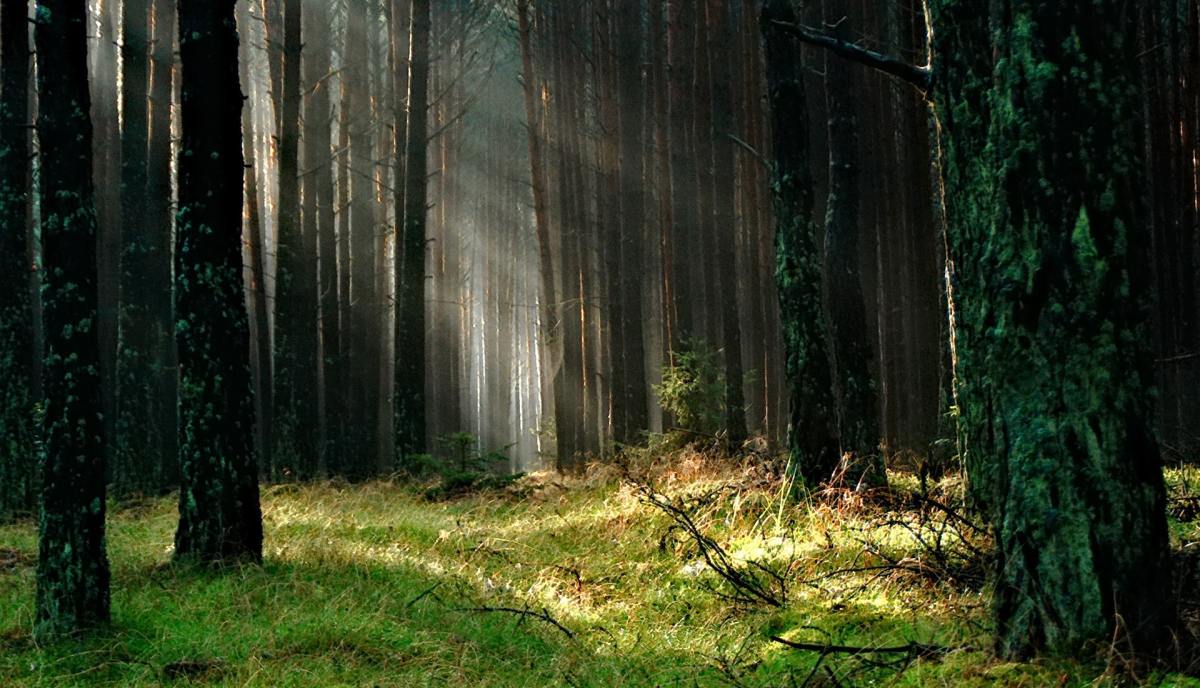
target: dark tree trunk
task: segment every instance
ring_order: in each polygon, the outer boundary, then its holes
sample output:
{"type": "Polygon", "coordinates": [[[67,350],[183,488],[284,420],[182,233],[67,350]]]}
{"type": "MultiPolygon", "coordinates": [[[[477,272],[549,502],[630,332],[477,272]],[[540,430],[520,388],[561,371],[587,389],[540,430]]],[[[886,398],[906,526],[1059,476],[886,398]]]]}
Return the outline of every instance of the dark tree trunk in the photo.
{"type": "Polygon", "coordinates": [[[405,174],[405,199],[402,236],[398,238],[398,261],[403,266],[397,282],[398,310],[396,322],[395,423],[397,450],[402,457],[426,451],[425,365],[425,314],[428,116],[431,23],[430,0],[412,0],[410,40],[410,66],[405,174]]]}
{"type": "Polygon", "coordinates": [[[821,304],[821,248],[818,228],[813,218],[814,191],[810,172],[807,123],[808,107],[798,45],[774,25],[776,21],[795,23],[796,17],[789,0],[766,0],[761,17],[765,43],[768,88],[772,112],[776,218],[777,271],[791,411],[788,435],[791,468],[811,487],[827,482],[841,457],[835,424],[835,404],[832,392],[832,376],[826,351],[827,332],[821,304]]]}
{"type": "Polygon", "coordinates": [[[304,107],[304,264],[316,289],[315,302],[308,305],[319,314],[317,334],[322,360],[316,362],[319,390],[317,395],[321,416],[317,422],[317,437],[320,441],[318,474],[328,474],[333,444],[340,443],[341,421],[335,391],[330,391],[341,382],[335,378],[332,363],[340,354],[338,343],[338,310],[335,209],[332,152],[332,130],[330,10],[326,3],[309,3],[304,13],[304,80],[308,94],[304,107]]]}
{"type": "Polygon", "coordinates": [[[0,519],[14,512],[31,512],[37,507],[37,431],[34,414],[34,318],[31,287],[32,269],[29,248],[30,169],[29,92],[30,53],[27,3],[9,2],[0,6],[0,105],[0,519]]]}
{"type": "Polygon", "coordinates": [[[256,462],[253,452],[253,393],[250,376],[248,319],[244,305],[241,232],[243,157],[241,145],[241,114],[243,103],[238,76],[238,35],[234,18],[235,0],[181,0],[179,4],[183,135],[179,165],[180,210],[178,218],[176,276],[178,322],[177,330],[181,372],[181,466],[180,521],[175,540],[175,558],[207,564],[233,560],[261,561],[262,527],[256,462]]]}
{"type": "Polygon", "coordinates": [[[177,488],[179,477],[178,434],[178,360],[174,336],[174,301],[171,287],[174,213],[172,189],[172,104],[174,97],[175,42],[177,35],[175,0],[153,0],[153,44],[151,53],[150,112],[146,192],[147,229],[160,251],[152,265],[150,279],[157,288],[147,302],[154,327],[153,334],[157,369],[155,381],[158,386],[155,423],[160,424],[159,479],[158,490],[177,488]]]}
{"type": "Polygon", "coordinates": [[[829,322],[829,356],[832,369],[837,426],[842,454],[850,461],[844,479],[849,483],[867,482],[876,484],[886,482],[882,458],[879,452],[878,405],[874,378],[870,370],[870,340],[861,278],[860,227],[859,121],[853,96],[855,67],[836,56],[827,55],[825,67],[826,95],[829,111],[829,192],[826,207],[824,266],[824,291],[829,322]]]}
{"type": "Polygon", "coordinates": [[[1151,359],[1144,346],[1143,266],[1129,254],[1136,237],[1135,207],[1137,94],[1132,3],[1070,0],[1052,5],[1010,0],[987,24],[963,2],[934,1],[936,114],[940,118],[949,239],[955,272],[959,403],[963,447],[974,492],[993,522],[997,540],[995,611],[998,652],[1008,658],[1037,652],[1074,653],[1088,643],[1150,653],[1166,651],[1173,617],[1163,478],[1151,422],[1151,359]]]}
{"type": "Polygon", "coordinates": [[[301,93],[302,29],[301,0],[285,0],[283,4],[283,54],[279,175],[278,235],[275,302],[277,315],[274,343],[275,384],[274,395],[274,437],[271,466],[274,474],[310,477],[316,473],[319,456],[318,436],[317,317],[315,261],[303,231],[301,214],[299,152],[301,93]]]}
{"type": "Polygon", "coordinates": [[[123,491],[155,492],[166,486],[162,470],[170,462],[165,452],[174,450],[175,441],[166,439],[175,432],[175,424],[167,419],[174,416],[175,400],[163,396],[171,332],[169,307],[164,307],[164,295],[170,294],[170,224],[162,224],[162,215],[150,211],[163,201],[149,196],[149,94],[151,30],[149,1],[127,0],[122,5],[123,16],[122,67],[121,198],[120,343],[118,359],[118,413],[113,471],[114,483],[123,491]]]}
{"type": "Polygon", "coordinates": [[[347,476],[358,479],[367,478],[375,472],[376,464],[374,454],[377,447],[378,369],[376,338],[379,318],[376,306],[375,254],[374,161],[372,149],[372,118],[369,59],[369,0],[348,0],[346,66],[343,73],[348,91],[346,116],[349,139],[350,234],[349,238],[350,326],[346,341],[349,345],[349,369],[348,382],[350,401],[347,476]]]}
{"type": "Polygon", "coordinates": [[[669,135],[671,178],[671,212],[670,247],[672,259],[673,301],[669,306],[675,313],[673,350],[698,334],[692,303],[693,285],[693,260],[699,246],[699,221],[697,207],[696,165],[692,145],[692,112],[694,103],[692,83],[696,4],[695,0],[671,0],[669,6],[668,67],[669,95],[669,135]]]}
{"type": "Polygon", "coordinates": [[[88,84],[85,3],[73,0],[38,0],[36,40],[39,58],[38,91],[40,108],[38,125],[41,159],[41,218],[45,271],[42,284],[46,352],[43,366],[44,410],[42,508],[40,526],[35,633],[40,639],[49,639],[93,627],[109,621],[109,572],[105,548],[105,462],[99,369],[97,262],[97,225],[92,182],[92,130],[88,84]]]}
{"type": "Polygon", "coordinates": [[[614,380],[624,413],[623,424],[624,434],[614,438],[625,444],[635,440],[649,425],[645,363],[644,315],[642,298],[644,241],[646,206],[645,181],[643,173],[644,149],[642,142],[645,82],[642,77],[643,7],[641,0],[621,0],[617,4],[617,24],[616,49],[620,149],[619,158],[619,252],[620,258],[619,293],[609,297],[621,300],[624,323],[620,345],[622,366],[620,377],[614,380]]]}
{"type": "Polygon", "coordinates": [[[708,0],[709,25],[714,32],[712,63],[712,99],[713,125],[711,134],[714,151],[715,213],[716,252],[724,264],[724,269],[712,270],[709,280],[720,285],[717,301],[709,306],[721,308],[723,358],[725,377],[725,428],[729,445],[733,448],[740,447],[747,435],[745,409],[740,312],[738,296],[739,286],[737,276],[745,272],[736,267],[738,225],[735,210],[736,185],[734,128],[734,75],[735,25],[730,9],[731,0],[708,0]]]}

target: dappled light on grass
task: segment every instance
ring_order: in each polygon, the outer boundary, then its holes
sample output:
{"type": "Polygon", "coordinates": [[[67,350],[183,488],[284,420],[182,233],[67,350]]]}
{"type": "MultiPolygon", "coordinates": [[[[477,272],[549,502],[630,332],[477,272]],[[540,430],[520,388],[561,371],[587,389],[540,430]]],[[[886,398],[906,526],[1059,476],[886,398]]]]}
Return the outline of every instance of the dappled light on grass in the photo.
{"type": "MultiPolygon", "coordinates": [[[[698,526],[738,562],[765,561],[785,572],[790,592],[783,608],[730,604],[714,593],[720,582],[665,516],[641,503],[637,491],[606,468],[578,478],[536,474],[507,489],[444,502],[427,502],[418,488],[392,484],[283,486],[265,488],[266,564],[208,573],[169,565],[175,511],[170,497],[115,511],[109,533],[115,574],[113,631],[57,647],[37,648],[30,641],[32,570],[26,561],[0,571],[0,669],[13,685],[242,685],[523,686],[786,685],[827,669],[845,685],[956,686],[1019,685],[1090,685],[1104,667],[1048,663],[1034,665],[997,663],[987,657],[986,592],[923,575],[918,568],[872,569],[886,562],[877,555],[918,557],[911,530],[883,523],[878,507],[794,498],[751,472],[692,459],[651,473],[662,492],[677,498],[720,490],[720,496],[692,514],[698,526]],[[797,643],[892,648],[914,643],[947,649],[936,657],[850,656],[798,651],[771,640],[775,636],[797,643]]],[[[1,545],[26,557],[36,550],[31,523],[0,527],[1,545]]],[[[1176,523],[1175,530],[1195,536],[1193,523],[1176,523]]]]}

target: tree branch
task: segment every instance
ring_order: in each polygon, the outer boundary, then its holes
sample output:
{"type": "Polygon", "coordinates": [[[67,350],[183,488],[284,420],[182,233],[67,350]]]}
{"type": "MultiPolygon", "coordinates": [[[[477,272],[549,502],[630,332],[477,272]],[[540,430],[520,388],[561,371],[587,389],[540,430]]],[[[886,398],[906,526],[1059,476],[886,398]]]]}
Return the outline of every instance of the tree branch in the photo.
{"type": "Polygon", "coordinates": [[[772,20],[771,24],[802,42],[824,48],[847,60],[856,62],[907,82],[924,92],[929,90],[931,86],[932,70],[927,66],[917,66],[866,48],[794,23],[772,20]]]}

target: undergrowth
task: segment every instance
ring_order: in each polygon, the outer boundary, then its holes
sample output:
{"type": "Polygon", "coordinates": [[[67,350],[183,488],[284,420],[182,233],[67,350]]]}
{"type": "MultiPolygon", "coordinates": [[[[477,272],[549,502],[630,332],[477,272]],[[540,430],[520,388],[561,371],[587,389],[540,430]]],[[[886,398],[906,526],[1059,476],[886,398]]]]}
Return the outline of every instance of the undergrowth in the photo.
{"type": "MultiPolygon", "coordinates": [[[[31,521],[0,527],[0,683],[7,686],[162,685],[247,686],[1086,686],[1117,684],[1102,662],[999,663],[987,653],[986,535],[952,506],[958,487],[948,479],[922,497],[915,478],[894,474],[888,497],[847,491],[801,497],[760,454],[733,465],[684,448],[666,458],[649,452],[624,466],[597,466],[582,477],[534,474],[505,487],[430,502],[421,488],[392,483],[284,485],[264,489],[265,564],[212,574],[169,565],[176,507],[169,498],[113,509],[109,531],[114,617],[111,629],[78,641],[42,648],[32,641],[35,529],[31,521]],[[750,571],[776,601],[740,599],[712,563],[718,549],[731,571],[750,571]],[[678,506],[691,525],[687,526],[651,500],[678,506]]],[[[1173,537],[1183,552],[1200,539],[1186,499],[1193,474],[1172,474],[1173,537]]],[[[1197,685],[1179,676],[1151,677],[1163,685],[1197,685]]]]}

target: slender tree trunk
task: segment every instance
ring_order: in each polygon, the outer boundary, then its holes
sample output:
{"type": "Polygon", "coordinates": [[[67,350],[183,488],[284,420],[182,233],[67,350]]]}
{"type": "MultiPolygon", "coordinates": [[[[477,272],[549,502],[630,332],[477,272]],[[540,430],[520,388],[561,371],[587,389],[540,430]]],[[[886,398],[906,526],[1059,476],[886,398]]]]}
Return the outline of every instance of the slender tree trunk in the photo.
{"type": "Polygon", "coordinates": [[[43,368],[44,401],[42,510],[40,520],[35,635],[43,641],[106,623],[110,615],[109,572],[105,548],[105,452],[99,375],[97,229],[92,180],[92,131],[88,82],[85,3],[72,0],[39,0],[37,6],[36,43],[39,57],[38,82],[39,105],[38,136],[41,159],[41,233],[45,270],[42,285],[46,353],[43,368]]]}
{"type": "Polygon", "coordinates": [[[368,478],[375,470],[374,452],[377,446],[377,402],[378,380],[374,338],[378,322],[374,270],[375,253],[374,170],[371,129],[372,121],[369,58],[369,0],[349,0],[345,79],[349,93],[346,100],[349,141],[350,235],[349,239],[350,323],[347,341],[350,345],[349,360],[350,427],[347,474],[356,479],[368,478]]]}
{"type": "Polygon", "coordinates": [[[319,460],[318,438],[317,313],[315,254],[310,255],[308,238],[303,234],[300,189],[301,177],[299,163],[300,143],[302,32],[302,0],[283,0],[282,111],[280,120],[278,233],[276,247],[275,301],[277,314],[274,341],[274,437],[271,468],[278,474],[291,474],[303,478],[315,475],[319,460]]]}
{"type": "Polygon", "coordinates": [[[620,379],[615,380],[625,413],[624,425],[625,435],[616,437],[619,442],[629,443],[650,426],[647,399],[644,323],[642,295],[646,199],[643,169],[645,148],[642,140],[645,82],[642,77],[643,7],[641,0],[620,0],[616,7],[618,17],[616,51],[620,128],[619,187],[620,257],[620,293],[611,297],[622,301],[622,316],[625,320],[621,342],[623,367],[620,379]]]}
{"type": "Polygon", "coordinates": [[[431,16],[429,0],[412,0],[410,39],[410,67],[407,126],[404,221],[403,236],[396,239],[403,267],[398,279],[398,313],[396,321],[396,373],[395,382],[397,450],[402,457],[426,451],[425,364],[425,310],[426,252],[428,114],[431,16]]]}
{"type": "Polygon", "coordinates": [[[31,197],[30,181],[29,80],[30,56],[28,6],[23,2],[9,2],[0,6],[0,132],[0,439],[0,519],[13,512],[32,512],[37,504],[38,471],[34,406],[34,318],[31,287],[29,213],[31,197]]]}
{"type": "Polygon", "coordinates": [[[838,57],[826,56],[826,97],[829,109],[829,193],[826,208],[824,266],[826,307],[829,320],[829,356],[832,368],[837,425],[842,454],[851,461],[844,479],[849,483],[867,482],[877,484],[887,482],[879,450],[878,407],[875,383],[869,367],[871,353],[860,271],[861,260],[859,244],[860,223],[859,126],[853,95],[854,67],[838,57]]]}
{"type": "Polygon", "coordinates": [[[172,285],[172,265],[174,221],[172,179],[172,105],[174,97],[175,45],[177,31],[176,2],[172,0],[153,0],[150,100],[150,120],[146,196],[147,228],[160,252],[151,266],[151,279],[156,288],[148,303],[153,326],[152,336],[155,353],[157,412],[154,422],[160,425],[159,490],[168,490],[177,487],[179,478],[178,433],[178,360],[174,335],[174,303],[172,285]]]}
{"type": "Polygon", "coordinates": [[[162,469],[171,462],[165,452],[174,450],[176,442],[165,439],[176,431],[173,418],[175,400],[164,397],[170,326],[169,306],[164,307],[164,297],[170,294],[170,223],[160,224],[164,216],[151,212],[162,200],[149,197],[149,147],[150,127],[149,94],[151,38],[150,5],[146,0],[126,0],[123,4],[122,76],[121,191],[122,254],[121,259],[120,353],[118,359],[118,420],[113,472],[115,484],[122,490],[152,492],[166,487],[162,469]]]}
{"type": "Polygon", "coordinates": [[[821,305],[821,247],[814,215],[813,179],[810,173],[807,124],[809,115],[799,48],[773,22],[795,23],[796,17],[789,0],[766,0],[761,17],[765,42],[768,88],[772,112],[776,218],[777,270],[791,413],[788,434],[791,469],[811,487],[828,482],[841,456],[835,425],[835,403],[832,392],[832,373],[826,351],[828,334],[821,305]]]}
{"type": "Polygon", "coordinates": [[[178,322],[177,330],[181,371],[181,467],[180,520],[175,539],[175,559],[208,564],[234,560],[261,561],[262,527],[256,462],[253,450],[253,397],[249,359],[249,325],[244,303],[241,233],[243,158],[241,146],[241,115],[243,103],[238,76],[238,34],[234,18],[235,0],[181,0],[179,5],[183,136],[179,166],[180,209],[178,217],[176,275],[178,322]]]}
{"type": "MultiPolygon", "coordinates": [[[[735,209],[736,183],[735,153],[734,80],[735,23],[730,10],[731,0],[708,0],[709,24],[715,32],[713,58],[713,95],[712,99],[715,195],[715,225],[717,252],[723,261],[734,261],[737,254],[737,221],[735,209]]],[[[738,295],[739,285],[733,274],[743,274],[736,270],[714,270],[708,277],[721,285],[718,295],[722,316],[722,340],[725,377],[725,426],[728,444],[733,448],[739,447],[747,437],[745,410],[740,311],[738,295]]]]}
{"type": "Polygon", "coordinates": [[[304,104],[304,261],[316,289],[315,302],[309,305],[320,313],[317,324],[318,348],[322,356],[315,366],[318,372],[318,405],[321,415],[317,422],[317,437],[320,442],[317,475],[329,474],[331,446],[340,442],[341,423],[334,419],[340,416],[332,387],[341,383],[333,375],[332,361],[339,357],[335,207],[332,160],[331,68],[330,11],[326,3],[309,3],[304,12],[304,65],[307,99],[304,104]]]}

